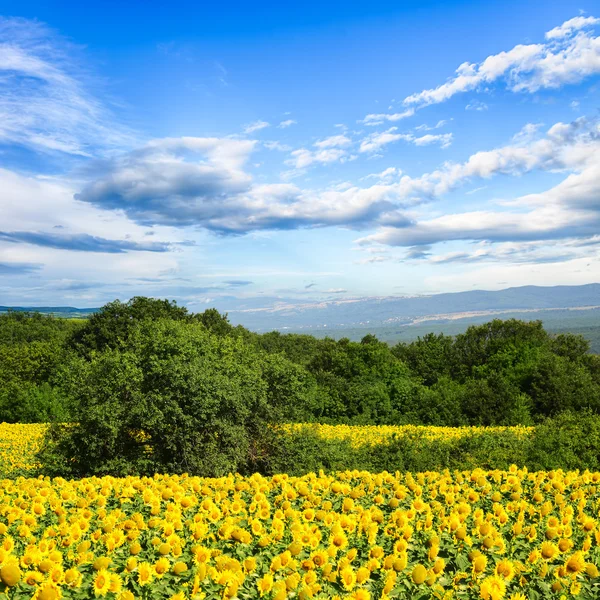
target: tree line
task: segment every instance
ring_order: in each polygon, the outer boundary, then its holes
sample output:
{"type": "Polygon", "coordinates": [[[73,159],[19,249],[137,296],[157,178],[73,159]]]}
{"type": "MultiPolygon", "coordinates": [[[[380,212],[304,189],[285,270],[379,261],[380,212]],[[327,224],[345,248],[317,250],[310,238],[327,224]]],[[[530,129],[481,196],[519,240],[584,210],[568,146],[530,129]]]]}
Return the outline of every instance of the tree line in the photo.
{"type": "MultiPolygon", "coordinates": [[[[0,315],[0,422],[46,422],[70,420],[81,399],[81,387],[73,381],[84,372],[91,386],[91,372],[112,357],[116,362],[114,369],[124,374],[130,361],[147,376],[148,364],[168,352],[173,376],[197,354],[209,355],[217,347],[220,354],[198,366],[197,377],[207,367],[225,369],[230,359],[240,371],[245,364],[254,375],[246,374],[245,392],[249,395],[256,386],[265,386],[269,402],[280,406],[286,420],[358,424],[509,425],[530,425],[566,410],[600,412],[600,356],[589,353],[589,344],[580,334],[549,335],[540,321],[498,320],[470,327],[460,335],[430,334],[411,342],[391,346],[368,334],[359,342],[275,332],[260,335],[230,324],[226,315],[212,309],[195,314],[171,301],[137,297],[128,302],[112,301],[87,320],[74,320],[17,312],[0,315]]],[[[227,386],[236,379],[229,375],[227,386]]],[[[225,392],[215,388],[216,396],[225,392]]]]}
{"type": "Polygon", "coordinates": [[[265,470],[277,423],[315,421],[334,424],[531,425],[563,413],[600,414],[600,357],[589,353],[589,345],[580,335],[548,335],[540,321],[497,320],[473,327],[455,337],[431,334],[412,342],[389,346],[370,334],[356,342],[274,332],[260,335],[234,325],[214,308],[195,314],[171,301],[137,297],[127,302],[113,301],[85,321],[68,320],[35,314],[13,313],[0,316],[0,421],[71,423],[68,436],[60,426],[54,429],[53,451],[44,457],[49,469],[56,460],[56,473],[65,473],[65,455],[74,474],[97,472],[121,473],[166,471],[217,474],[239,469],[242,462],[250,470],[265,470]]]}

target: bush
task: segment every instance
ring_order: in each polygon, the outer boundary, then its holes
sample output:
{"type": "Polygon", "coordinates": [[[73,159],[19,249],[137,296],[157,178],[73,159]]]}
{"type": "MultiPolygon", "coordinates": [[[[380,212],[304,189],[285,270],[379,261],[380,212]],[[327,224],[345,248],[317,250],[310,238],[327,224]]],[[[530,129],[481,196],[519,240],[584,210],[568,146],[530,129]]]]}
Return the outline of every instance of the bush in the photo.
{"type": "Polygon", "coordinates": [[[260,464],[260,452],[270,431],[268,424],[278,420],[278,407],[269,402],[268,386],[261,371],[261,361],[255,350],[241,339],[220,338],[208,332],[202,324],[161,319],[136,323],[119,347],[92,354],[90,360],[80,358],[73,361],[69,386],[75,408],[74,425],[67,428],[53,428],[41,457],[48,473],[66,475],[101,475],[152,474],[156,472],[187,473],[207,476],[220,476],[229,472],[244,471],[249,463],[260,464]]]}
{"type": "Polygon", "coordinates": [[[565,470],[587,469],[596,471],[600,470],[600,417],[590,411],[583,411],[578,413],[566,412],[553,418],[549,418],[537,427],[531,441],[531,447],[527,461],[529,468],[536,470],[545,470],[561,468],[565,470]]]}

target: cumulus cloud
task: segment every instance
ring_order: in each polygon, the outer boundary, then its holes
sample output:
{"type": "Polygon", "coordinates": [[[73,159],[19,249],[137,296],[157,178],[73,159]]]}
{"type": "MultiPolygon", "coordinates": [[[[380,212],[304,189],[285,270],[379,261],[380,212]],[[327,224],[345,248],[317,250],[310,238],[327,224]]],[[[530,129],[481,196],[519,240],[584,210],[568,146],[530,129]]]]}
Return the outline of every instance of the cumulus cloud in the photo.
{"type": "Polygon", "coordinates": [[[285,161],[285,164],[294,168],[293,172],[287,174],[292,176],[302,172],[302,170],[315,163],[326,164],[337,162],[343,162],[353,159],[346,148],[352,144],[352,140],[344,134],[327,137],[312,144],[317,150],[302,148],[292,151],[289,159],[285,161]]]}
{"type": "Polygon", "coordinates": [[[292,148],[289,146],[278,141],[268,141],[263,144],[267,149],[271,150],[275,150],[285,152],[289,152],[292,148]]]}
{"type": "Polygon", "coordinates": [[[404,176],[399,183],[399,194],[428,195],[432,199],[475,177],[487,178],[499,173],[514,174],[524,173],[535,168],[568,173],[561,182],[544,192],[525,195],[514,200],[501,202],[502,209],[464,212],[411,221],[400,225],[383,227],[375,233],[358,241],[362,244],[378,244],[409,247],[427,246],[448,241],[483,241],[495,243],[558,240],[593,237],[600,228],[600,129],[597,122],[581,118],[569,124],[558,123],[549,128],[543,136],[538,134],[539,127],[526,126],[514,139],[515,143],[492,151],[477,153],[461,164],[448,164],[441,170],[413,179],[404,176]]]}
{"type": "MultiPolygon", "coordinates": [[[[600,174],[590,166],[597,164],[599,131],[597,122],[581,118],[571,123],[556,123],[544,133],[536,126],[526,126],[507,146],[475,153],[462,163],[445,162],[440,169],[415,177],[404,175],[394,167],[380,173],[377,184],[367,187],[359,187],[350,183],[319,190],[304,190],[290,183],[257,184],[243,168],[256,144],[252,141],[227,138],[170,138],[153,141],[141,149],[109,162],[104,172],[77,195],[77,199],[104,209],[121,211],[138,224],[196,226],[222,233],[245,233],[251,231],[339,225],[359,229],[375,225],[383,227],[369,240],[386,244],[414,246],[452,239],[535,239],[550,238],[557,234],[551,221],[569,216],[564,212],[523,226],[523,214],[490,212],[450,215],[433,220],[417,221],[405,212],[412,206],[431,201],[475,179],[488,179],[498,174],[517,175],[537,169],[570,172],[553,194],[562,205],[568,202],[583,210],[597,203],[595,179],[600,181],[600,174]]],[[[328,163],[347,159],[345,148],[333,147],[311,150],[301,149],[293,152],[289,162],[299,169],[316,162],[328,163]]],[[[443,136],[403,134],[387,131],[388,139],[380,139],[377,133],[362,141],[378,147],[400,137],[412,143],[445,143],[443,136]]],[[[541,199],[531,195],[521,201],[529,206],[546,203],[550,197],[547,192],[541,199]]]]}
{"type": "Polygon", "coordinates": [[[488,105],[484,102],[474,99],[465,106],[465,110],[475,111],[482,112],[488,110],[488,105]]]}
{"type": "Polygon", "coordinates": [[[90,91],[93,86],[91,79],[84,71],[77,58],[82,51],[39,22],[17,18],[0,18],[0,143],[14,144],[47,152],[60,152],[75,155],[88,156],[103,150],[126,147],[132,145],[134,137],[131,132],[118,123],[108,108],[97,100],[90,91]]]}
{"type": "Polygon", "coordinates": [[[581,257],[587,253],[566,247],[556,248],[546,242],[532,242],[514,243],[510,242],[497,244],[487,244],[472,251],[458,251],[432,256],[428,254],[429,262],[437,265],[455,263],[467,264],[478,263],[509,262],[515,264],[544,264],[564,262],[581,257]]]}
{"type": "Polygon", "coordinates": [[[89,184],[76,196],[78,200],[89,203],[103,209],[121,210],[138,223],[157,223],[182,226],[214,219],[226,218],[230,210],[228,199],[249,190],[252,178],[242,169],[255,145],[254,141],[223,138],[197,138],[187,137],[154,140],[141,149],[110,161],[99,179],[89,184]]]}
{"type": "Polygon", "coordinates": [[[362,179],[375,179],[383,181],[390,181],[397,178],[401,176],[402,170],[396,167],[389,167],[378,173],[375,173],[367,175],[362,179]]]}
{"type": "MultiPolygon", "coordinates": [[[[245,233],[250,231],[336,225],[361,228],[382,218],[388,223],[400,223],[403,218],[396,205],[396,191],[392,185],[379,184],[364,188],[349,185],[325,190],[303,190],[290,183],[256,184],[243,168],[256,143],[251,141],[227,138],[169,138],[154,141],[139,150],[101,165],[102,171],[75,196],[77,200],[103,209],[122,212],[138,224],[149,225],[197,226],[220,233],[245,233]]],[[[326,162],[341,159],[344,151],[338,147],[313,151],[308,158],[298,151],[292,154],[295,164],[303,166],[315,160],[326,162]]]]}
{"type": "Polygon", "coordinates": [[[448,120],[440,120],[433,126],[429,126],[425,124],[420,125],[416,127],[415,128],[416,131],[429,131],[433,130],[438,129],[444,126],[448,123],[448,120]]]}
{"type": "Polygon", "coordinates": [[[296,169],[303,169],[315,163],[327,164],[340,161],[347,156],[347,152],[345,150],[337,148],[329,148],[316,151],[313,151],[303,148],[291,152],[291,158],[285,161],[286,165],[292,166],[296,169]]]}
{"type": "Polygon", "coordinates": [[[593,17],[575,17],[546,33],[546,43],[530,44],[520,44],[507,51],[488,56],[485,60],[477,64],[466,62],[459,66],[454,77],[435,88],[427,89],[409,96],[404,101],[405,105],[418,108],[447,101],[455,95],[480,88],[502,80],[508,88],[515,92],[535,92],[541,89],[557,88],[567,84],[575,84],[592,75],[600,73],[600,38],[593,35],[591,28],[598,24],[600,20],[593,17]]]}
{"type": "Polygon", "coordinates": [[[577,30],[596,25],[600,23],[600,19],[590,16],[591,17],[578,16],[566,21],[561,25],[552,29],[545,34],[546,39],[558,39],[567,37],[577,30]]]}
{"type": "Polygon", "coordinates": [[[462,240],[487,241],[493,242],[549,240],[581,236],[590,236],[596,233],[600,224],[600,214],[593,215],[581,213],[575,214],[569,211],[553,208],[536,210],[534,215],[520,212],[477,211],[446,215],[432,219],[420,221],[404,228],[385,228],[373,235],[363,239],[361,243],[376,242],[394,246],[407,246],[430,245],[441,242],[462,240]]]}

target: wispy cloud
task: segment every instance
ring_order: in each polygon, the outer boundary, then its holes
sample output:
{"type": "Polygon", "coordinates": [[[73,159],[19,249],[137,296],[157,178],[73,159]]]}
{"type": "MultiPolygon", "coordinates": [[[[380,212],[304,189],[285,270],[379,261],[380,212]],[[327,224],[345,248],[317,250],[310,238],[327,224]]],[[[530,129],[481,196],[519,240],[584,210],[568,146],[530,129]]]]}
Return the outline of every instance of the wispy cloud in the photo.
{"type": "Polygon", "coordinates": [[[167,243],[159,242],[140,242],[129,240],[116,240],[103,238],[86,234],[59,234],[51,232],[40,232],[22,231],[10,232],[0,231],[0,242],[21,243],[50,248],[82,252],[121,253],[132,251],[167,252],[171,246],[167,243]]]}
{"type": "Polygon", "coordinates": [[[288,119],[279,123],[278,128],[287,128],[298,123],[296,121],[292,119],[288,119]]]}
{"type": "Polygon", "coordinates": [[[0,18],[0,143],[14,144],[48,152],[61,152],[74,155],[89,156],[106,149],[127,147],[133,143],[133,134],[118,123],[107,107],[97,100],[91,92],[92,82],[77,59],[81,51],[39,22],[15,18],[0,18]]]}
{"type": "Polygon", "coordinates": [[[328,137],[319,141],[315,142],[314,146],[321,149],[325,148],[342,147],[346,147],[352,144],[352,140],[347,136],[342,134],[343,135],[336,135],[328,137]]]}
{"type": "Polygon", "coordinates": [[[25,263],[13,262],[15,263],[0,262],[0,275],[6,276],[13,275],[19,275],[28,274],[40,270],[42,266],[41,264],[33,263],[25,263]]]}
{"type": "Polygon", "coordinates": [[[260,120],[255,121],[255,122],[248,124],[244,127],[244,133],[247,134],[253,133],[259,131],[268,127],[270,127],[270,123],[260,120]]]}
{"type": "Polygon", "coordinates": [[[415,110],[412,107],[404,111],[396,113],[391,113],[369,114],[363,119],[359,122],[369,126],[373,126],[382,124],[386,122],[395,122],[412,116],[415,114],[415,110]]]}
{"type": "Polygon", "coordinates": [[[378,152],[383,146],[401,140],[411,143],[418,146],[425,146],[433,144],[439,144],[442,148],[446,148],[451,145],[453,137],[453,133],[439,134],[426,134],[422,136],[416,136],[411,133],[397,133],[397,127],[392,127],[386,131],[371,134],[364,138],[360,145],[360,152],[378,152]]]}

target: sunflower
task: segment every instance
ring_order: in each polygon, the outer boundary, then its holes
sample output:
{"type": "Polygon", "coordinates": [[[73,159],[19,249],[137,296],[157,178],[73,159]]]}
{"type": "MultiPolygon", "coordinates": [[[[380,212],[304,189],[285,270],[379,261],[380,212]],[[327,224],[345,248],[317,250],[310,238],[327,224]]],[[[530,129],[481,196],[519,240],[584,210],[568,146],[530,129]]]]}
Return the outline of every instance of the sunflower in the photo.
{"type": "Polygon", "coordinates": [[[559,554],[559,548],[553,543],[548,541],[544,541],[541,545],[541,555],[544,559],[548,560],[552,560],[556,556],[559,554]]]}
{"type": "Polygon", "coordinates": [[[268,593],[272,590],[274,581],[271,573],[267,573],[257,582],[257,586],[261,597],[268,593]]]}
{"type": "Polygon", "coordinates": [[[515,574],[515,568],[512,562],[506,559],[504,559],[497,564],[495,570],[495,574],[502,577],[507,581],[511,581],[515,574]]]}
{"type": "Polygon", "coordinates": [[[506,584],[502,578],[495,575],[484,579],[480,587],[480,595],[483,600],[500,600],[505,597],[506,589],[506,584]]]}
{"type": "Polygon", "coordinates": [[[585,558],[582,552],[576,552],[566,561],[565,566],[567,573],[575,575],[585,570],[586,566],[585,558]]]}
{"type": "Polygon", "coordinates": [[[150,584],[153,578],[154,571],[152,566],[147,562],[143,562],[138,565],[138,583],[143,586],[150,584]]]}
{"type": "Polygon", "coordinates": [[[110,590],[111,585],[110,576],[109,572],[105,569],[100,569],[96,574],[93,584],[95,596],[103,596],[107,594],[110,590]]]}
{"type": "Polygon", "coordinates": [[[352,567],[348,566],[340,571],[341,582],[344,588],[348,591],[352,590],[356,583],[356,575],[352,567]]]}
{"type": "Polygon", "coordinates": [[[157,578],[161,578],[170,570],[170,562],[166,557],[162,557],[154,564],[153,569],[154,574],[157,578]]]}
{"type": "Polygon", "coordinates": [[[0,579],[5,585],[9,587],[13,587],[17,585],[21,579],[22,574],[18,564],[15,560],[14,562],[9,562],[3,565],[0,569],[0,579]]]}

